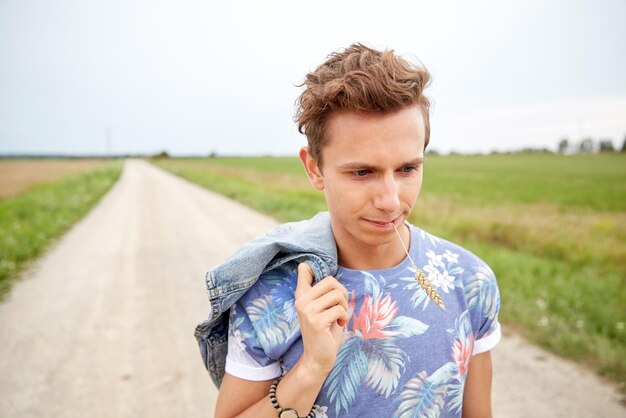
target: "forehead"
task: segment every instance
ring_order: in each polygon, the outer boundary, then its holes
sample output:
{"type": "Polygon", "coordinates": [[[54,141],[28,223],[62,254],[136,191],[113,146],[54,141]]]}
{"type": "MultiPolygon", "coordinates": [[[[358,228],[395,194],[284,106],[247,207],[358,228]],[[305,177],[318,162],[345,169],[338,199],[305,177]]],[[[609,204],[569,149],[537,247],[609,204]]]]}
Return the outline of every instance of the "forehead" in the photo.
{"type": "Polygon", "coordinates": [[[326,143],[322,150],[324,166],[328,163],[341,164],[356,160],[361,161],[382,161],[423,157],[425,136],[425,126],[422,112],[418,105],[415,105],[385,114],[348,111],[341,111],[331,114],[326,125],[326,143]]]}

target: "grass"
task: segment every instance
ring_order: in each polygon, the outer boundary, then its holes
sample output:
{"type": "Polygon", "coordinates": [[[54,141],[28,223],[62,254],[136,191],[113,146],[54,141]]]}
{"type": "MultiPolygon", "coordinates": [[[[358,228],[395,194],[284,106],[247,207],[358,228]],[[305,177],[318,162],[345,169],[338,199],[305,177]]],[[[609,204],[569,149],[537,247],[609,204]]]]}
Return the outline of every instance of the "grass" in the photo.
{"type": "Polygon", "coordinates": [[[72,175],[52,183],[36,185],[23,194],[0,201],[0,299],[5,297],[12,284],[28,263],[39,255],[55,240],[86,214],[113,185],[121,173],[122,162],[114,162],[103,167],[72,175]]]}
{"type": "Polygon", "coordinates": [[[424,192],[439,196],[453,197],[456,203],[492,206],[496,204],[509,203],[525,204],[540,203],[556,205],[563,211],[574,209],[587,209],[595,211],[609,211],[613,212],[626,211],[626,157],[622,154],[580,154],[568,156],[545,154],[521,154],[517,155],[471,156],[429,156],[426,168],[428,178],[425,184],[424,192]]]}
{"type": "MultiPolygon", "coordinates": [[[[626,155],[527,155],[427,156],[424,185],[410,221],[428,231],[458,243],[475,252],[493,268],[497,276],[502,298],[501,322],[530,340],[560,355],[586,365],[626,387],[626,287],[626,155]]],[[[159,160],[156,164],[192,181],[230,197],[283,221],[305,219],[325,208],[323,195],[310,187],[298,160],[294,158],[213,158],[159,160]]]]}
{"type": "Polygon", "coordinates": [[[110,162],[105,159],[70,158],[60,159],[11,159],[0,159],[0,200],[19,195],[25,192],[37,184],[51,183],[61,179],[69,175],[105,166],[110,162]]]}

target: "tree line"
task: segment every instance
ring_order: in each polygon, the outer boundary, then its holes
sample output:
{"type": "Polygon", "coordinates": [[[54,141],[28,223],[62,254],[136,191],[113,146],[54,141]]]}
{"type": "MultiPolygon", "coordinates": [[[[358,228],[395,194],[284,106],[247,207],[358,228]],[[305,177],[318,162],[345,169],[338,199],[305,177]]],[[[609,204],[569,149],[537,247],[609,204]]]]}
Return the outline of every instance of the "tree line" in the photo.
{"type": "MultiPolygon", "coordinates": [[[[616,152],[618,151],[614,146],[613,141],[609,139],[601,139],[595,142],[592,138],[588,137],[576,142],[571,141],[567,138],[562,138],[558,143],[558,152],[562,154],[580,152],[586,153],[593,152],[616,152]]],[[[626,153],[626,136],[619,151],[619,152],[626,153]]]]}

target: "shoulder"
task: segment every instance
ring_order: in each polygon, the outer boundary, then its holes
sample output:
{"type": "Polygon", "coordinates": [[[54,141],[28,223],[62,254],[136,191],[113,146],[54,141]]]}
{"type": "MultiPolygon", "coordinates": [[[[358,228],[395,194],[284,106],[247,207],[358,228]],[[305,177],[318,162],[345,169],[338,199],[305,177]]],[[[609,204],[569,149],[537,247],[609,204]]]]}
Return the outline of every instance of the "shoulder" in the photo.
{"type": "Polygon", "coordinates": [[[293,296],[297,282],[297,263],[293,262],[288,262],[272,269],[262,274],[257,281],[251,288],[249,292],[252,294],[263,294],[273,296],[282,296],[286,292],[292,296],[293,296]]]}
{"type": "Polygon", "coordinates": [[[429,258],[440,257],[444,260],[453,263],[470,270],[485,269],[491,270],[487,263],[471,251],[453,242],[430,233],[414,225],[409,224],[412,232],[412,237],[417,238],[417,245],[413,246],[416,250],[425,255],[429,258]]]}
{"type": "Polygon", "coordinates": [[[490,266],[482,259],[471,251],[455,243],[425,231],[411,224],[413,238],[417,240],[415,247],[412,243],[412,253],[414,247],[416,252],[414,255],[419,264],[428,275],[432,274],[435,281],[443,283],[453,283],[455,288],[465,292],[467,298],[471,300],[479,293],[487,291],[493,293],[498,293],[496,277],[490,266]]]}
{"type": "Polygon", "coordinates": [[[500,297],[495,274],[488,264],[475,254],[457,244],[429,233],[412,225],[413,235],[417,240],[416,251],[424,270],[435,286],[442,289],[446,294],[450,288],[459,293],[460,299],[464,301],[463,310],[467,309],[472,330],[476,339],[482,341],[474,346],[474,354],[489,350],[499,341],[499,324],[497,318],[500,307],[500,297]]]}
{"type": "Polygon", "coordinates": [[[234,324],[241,325],[249,331],[251,344],[259,347],[263,354],[273,359],[279,359],[298,336],[299,329],[295,307],[295,290],[297,283],[296,271],[288,264],[263,274],[258,280],[235,305],[235,313],[230,321],[234,324]]]}
{"type": "Polygon", "coordinates": [[[259,278],[237,302],[236,305],[252,319],[253,325],[264,324],[263,319],[267,318],[267,315],[283,317],[291,322],[295,314],[294,306],[295,298],[295,291],[297,284],[297,265],[294,263],[286,263],[267,272],[262,274],[259,278]]]}

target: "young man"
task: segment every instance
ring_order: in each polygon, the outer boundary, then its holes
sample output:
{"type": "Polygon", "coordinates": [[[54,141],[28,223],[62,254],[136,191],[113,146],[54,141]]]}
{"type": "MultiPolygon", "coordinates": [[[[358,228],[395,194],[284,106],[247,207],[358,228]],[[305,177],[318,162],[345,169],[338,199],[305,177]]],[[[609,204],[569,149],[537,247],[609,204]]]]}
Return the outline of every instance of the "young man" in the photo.
{"type": "Polygon", "coordinates": [[[228,354],[217,403],[215,417],[392,417],[491,417],[491,351],[501,336],[498,322],[499,294],[494,275],[487,265],[472,253],[407,223],[423,182],[425,150],[429,140],[429,101],[422,93],[429,80],[428,72],[388,51],[379,51],[357,44],[333,55],[306,78],[297,113],[300,130],[307,135],[308,146],[301,149],[299,155],[312,186],[324,193],[329,213],[330,245],[336,248],[338,269],[334,275],[314,278],[313,263],[299,263],[297,257],[264,272],[231,307],[229,321],[228,354]]]}

